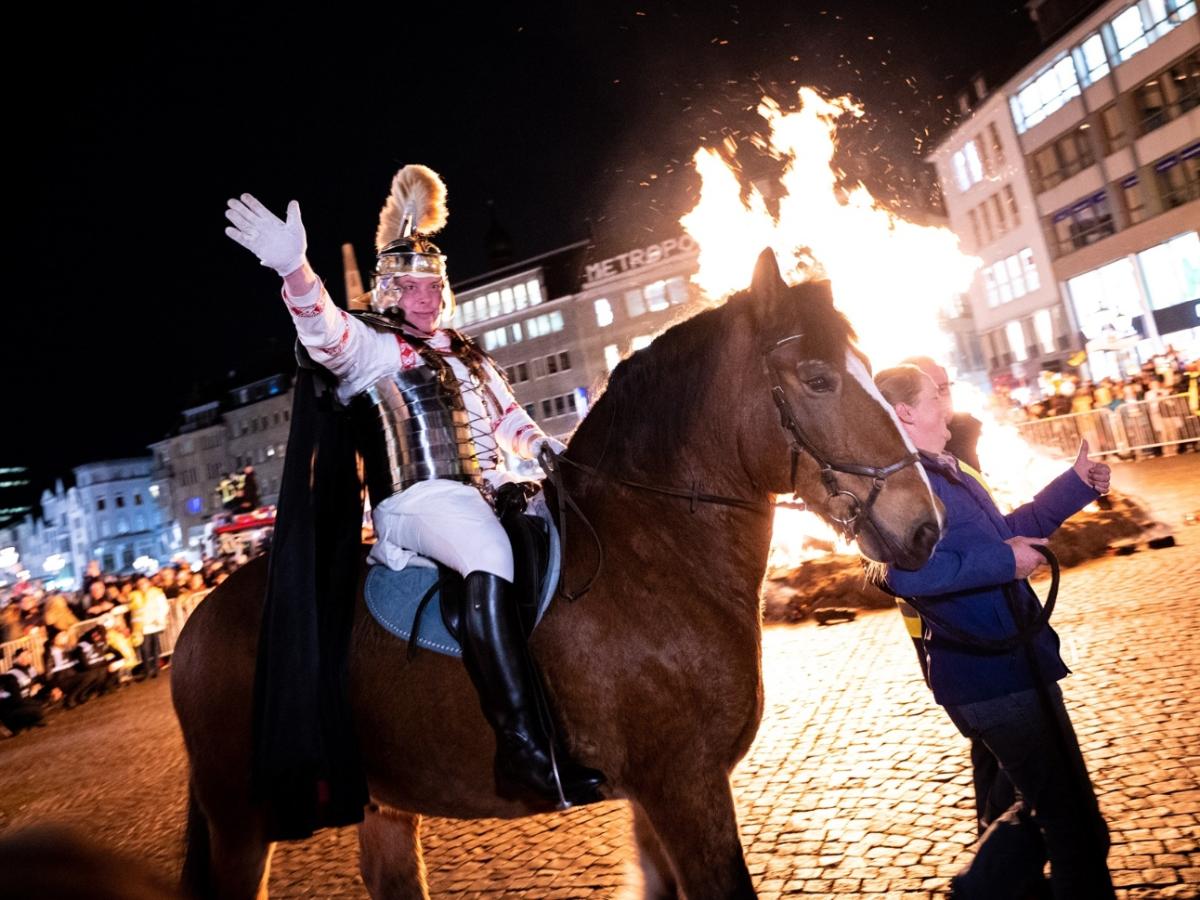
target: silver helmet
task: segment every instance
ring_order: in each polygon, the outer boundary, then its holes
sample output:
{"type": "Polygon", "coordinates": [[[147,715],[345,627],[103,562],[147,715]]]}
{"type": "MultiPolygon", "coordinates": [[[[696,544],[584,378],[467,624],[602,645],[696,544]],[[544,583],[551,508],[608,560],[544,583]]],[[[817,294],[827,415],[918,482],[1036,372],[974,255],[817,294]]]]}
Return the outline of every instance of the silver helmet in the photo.
{"type": "Polygon", "coordinates": [[[408,165],[399,170],[392,181],[390,194],[382,210],[376,237],[377,258],[369,304],[374,313],[397,316],[402,314],[398,279],[405,277],[440,278],[443,283],[443,314],[453,314],[453,296],[450,292],[446,272],[446,257],[429,238],[446,224],[446,186],[436,172],[422,165],[408,165]]]}

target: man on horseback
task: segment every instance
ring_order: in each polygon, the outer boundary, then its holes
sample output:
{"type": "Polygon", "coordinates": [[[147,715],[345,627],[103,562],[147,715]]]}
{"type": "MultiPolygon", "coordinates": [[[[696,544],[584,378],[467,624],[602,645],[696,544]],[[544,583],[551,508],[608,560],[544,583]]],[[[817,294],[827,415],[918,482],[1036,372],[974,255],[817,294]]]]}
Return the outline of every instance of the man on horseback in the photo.
{"type": "Polygon", "coordinates": [[[464,577],[460,635],[464,661],[497,739],[497,779],[515,782],[555,801],[583,802],[596,798],[603,774],[571,762],[547,732],[537,707],[538,676],[526,647],[516,608],[506,594],[513,580],[513,552],[493,506],[497,490],[509,480],[501,450],[533,460],[546,448],[559,453],[565,446],[543,433],[520,406],[492,360],[469,337],[439,324],[454,308],[442,254],[428,238],[446,223],[445,186],[427,167],[409,165],[397,172],[378,227],[375,284],[368,297],[369,311],[351,314],[337,308],[307,261],[305,232],[295,200],[282,221],[248,193],[228,202],[226,234],[283,277],[283,297],[307,356],[336,379],[335,399],[351,411],[370,495],[376,539],[367,560],[399,571],[423,554],[464,577]]]}

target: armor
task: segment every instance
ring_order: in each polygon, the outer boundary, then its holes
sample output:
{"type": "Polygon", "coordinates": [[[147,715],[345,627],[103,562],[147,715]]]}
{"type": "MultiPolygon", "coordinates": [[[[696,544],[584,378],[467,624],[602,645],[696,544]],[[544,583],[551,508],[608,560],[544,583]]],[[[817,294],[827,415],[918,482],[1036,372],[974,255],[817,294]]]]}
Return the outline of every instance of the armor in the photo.
{"type": "Polygon", "coordinates": [[[440,373],[426,365],[386,375],[354,397],[350,404],[371,501],[374,506],[420,481],[439,479],[455,480],[482,487],[484,483],[466,409],[454,384],[447,385],[440,373]]]}

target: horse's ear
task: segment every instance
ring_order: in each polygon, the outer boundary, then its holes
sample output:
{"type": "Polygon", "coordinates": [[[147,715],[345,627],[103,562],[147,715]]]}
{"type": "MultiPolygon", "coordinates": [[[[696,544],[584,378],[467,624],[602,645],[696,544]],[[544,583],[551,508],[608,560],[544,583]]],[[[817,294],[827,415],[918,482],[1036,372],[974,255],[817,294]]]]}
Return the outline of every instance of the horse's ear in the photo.
{"type": "Polygon", "coordinates": [[[769,302],[783,295],[787,291],[787,286],[780,273],[774,252],[769,246],[763,250],[757,259],[752,279],[751,290],[754,295],[769,302]]]}

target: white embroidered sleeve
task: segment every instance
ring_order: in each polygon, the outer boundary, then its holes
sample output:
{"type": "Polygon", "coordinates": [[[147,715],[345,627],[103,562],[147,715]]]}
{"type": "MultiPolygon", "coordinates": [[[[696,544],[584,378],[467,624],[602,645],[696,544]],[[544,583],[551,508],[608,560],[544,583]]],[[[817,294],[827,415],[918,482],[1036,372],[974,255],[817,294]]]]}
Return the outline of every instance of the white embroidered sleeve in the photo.
{"type": "Polygon", "coordinates": [[[309,293],[301,297],[291,298],[284,289],[283,298],[294,323],[300,341],[314,361],[331,372],[341,382],[352,382],[362,369],[371,368],[377,348],[368,326],[350,316],[335,305],[322,284],[318,283],[309,293]]]}
{"type": "Polygon", "coordinates": [[[493,418],[491,424],[498,443],[503,449],[524,459],[532,459],[532,445],[538,438],[545,437],[544,433],[517,401],[503,378],[497,373],[493,364],[489,361],[486,365],[488,376],[488,386],[502,407],[498,418],[493,418]]]}

